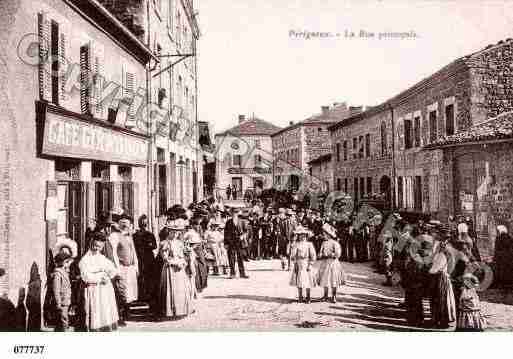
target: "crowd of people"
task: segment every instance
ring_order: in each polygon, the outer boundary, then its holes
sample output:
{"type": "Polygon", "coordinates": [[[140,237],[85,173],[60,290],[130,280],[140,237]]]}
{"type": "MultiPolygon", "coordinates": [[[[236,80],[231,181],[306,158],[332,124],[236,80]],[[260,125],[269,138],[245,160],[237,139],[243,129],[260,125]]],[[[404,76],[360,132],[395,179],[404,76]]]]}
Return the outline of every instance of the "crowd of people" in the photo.
{"type": "MultiPolygon", "coordinates": [[[[358,211],[338,218],[327,218],[317,210],[292,206],[288,208],[264,205],[262,201],[254,199],[248,208],[227,207],[213,200],[183,208],[179,204],[167,210],[167,220],[156,239],[148,227],[148,218],[144,215],[138,219],[138,229],[134,230],[132,218],[122,213],[104,214],[86,234],[86,252],[78,259],[76,244],[70,240],[59,241],[55,249],[54,268],[45,305],[45,319],[62,332],[69,328],[71,315],[75,330],[100,331],[114,330],[128,319],[132,302],[149,303],[150,313],[156,321],[182,318],[195,312],[195,301],[208,285],[208,277],[225,275],[229,278],[249,278],[244,264],[251,260],[279,259],[282,271],[290,271],[290,285],[298,288],[298,302],[311,303],[311,288],[319,287],[324,290],[323,301],[337,302],[337,290],[347,281],[342,262],[373,262],[376,271],[385,275],[384,285],[400,285],[404,290],[404,306],[408,324],[443,329],[456,322],[457,330],[484,330],[485,324],[481,315],[477,289],[484,278],[477,265],[480,259],[470,224],[452,219],[447,226],[435,221],[409,221],[394,212],[385,219],[380,214],[363,221],[358,211]],[[423,302],[429,300],[431,321],[426,324],[423,302]]],[[[497,271],[502,281],[510,277],[511,263],[498,257],[497,271]]],[[[498,226],[498,248],[506,247],[510,242],[506,227],[498,226]]]]}

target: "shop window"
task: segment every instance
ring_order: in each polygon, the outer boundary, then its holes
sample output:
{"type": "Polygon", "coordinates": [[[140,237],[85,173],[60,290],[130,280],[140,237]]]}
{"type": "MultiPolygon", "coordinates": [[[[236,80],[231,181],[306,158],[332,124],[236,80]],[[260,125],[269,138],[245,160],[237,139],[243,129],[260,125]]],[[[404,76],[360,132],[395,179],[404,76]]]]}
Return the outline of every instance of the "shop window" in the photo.
{"type": "Polygon", "coordinates": [[[92,178],[99,180],[105,181],[109,181],[110,173],[109,174],[110,169],[108,164],[103,162],[93,162],[92,165],[92,178]]]}
{"type": "Polygon", "coordinates": [[[126,166],[119,166],[118,169],[118,175],[123,182],[131,182],[132,180],[132,167],[126,166]]]}
{"type": "Polygon", "coordinates": [[[373,191],[372,184],[372,177],[367,177],[367,181],[366,185],[367,193],[368,196],[371,196],[373,192],[371,191],[373,191]]]}
{"type": "Polygon", "coordinates": [[[80,181],[80,161],[62,160],[55,160],[55,174],[56,180],[69,181],[80,181]]]}

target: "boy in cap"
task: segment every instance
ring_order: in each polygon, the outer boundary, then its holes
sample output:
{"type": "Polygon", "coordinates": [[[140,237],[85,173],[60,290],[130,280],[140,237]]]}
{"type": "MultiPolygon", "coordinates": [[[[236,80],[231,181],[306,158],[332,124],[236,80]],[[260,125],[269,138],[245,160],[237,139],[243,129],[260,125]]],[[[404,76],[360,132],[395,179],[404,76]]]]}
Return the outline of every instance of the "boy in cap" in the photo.
{"type": "Polygon", "coordinates": [[[69,253],[62,251],[55,256],[54,260],[56,267],[51,277],[52,279],[52,285],[54,304],[54,310],[55,312],[54,317],[56,321],[55,331],[64,332],[69,330],[69,310],[71,303],[71,293],[72,295],[70,276],[69,274],[70,266],[73,260],[69,253]]]}

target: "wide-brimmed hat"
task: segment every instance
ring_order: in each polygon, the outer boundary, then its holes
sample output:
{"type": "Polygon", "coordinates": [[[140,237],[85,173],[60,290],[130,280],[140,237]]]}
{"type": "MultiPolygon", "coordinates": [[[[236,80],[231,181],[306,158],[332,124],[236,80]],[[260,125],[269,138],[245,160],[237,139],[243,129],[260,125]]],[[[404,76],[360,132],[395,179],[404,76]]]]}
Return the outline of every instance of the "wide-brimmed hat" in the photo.
{"type": "Polygon", "coordinates": [[[301,225],[297,225],[293,233],[297,235],[306,235],[310,236],[312,234],[308,229],[301,225]]]}
{"type": "Polygon", "coordinates": [[[322,230],[333,238],[337,238],[337,236],[335,228],[331,225],[327,223],[326,223],[322,226],[322,230]]]}
{"type": "Polygon", "coordinates": [[[78,247],[76,242],[70,238],[64,237],[66,238],[59,238],[56,243],[54,249],[55,253],[60,253],[62,248],[67,248],[69,249],[71,253],[71,257],[76,258],[78,254],[78,247]]]}

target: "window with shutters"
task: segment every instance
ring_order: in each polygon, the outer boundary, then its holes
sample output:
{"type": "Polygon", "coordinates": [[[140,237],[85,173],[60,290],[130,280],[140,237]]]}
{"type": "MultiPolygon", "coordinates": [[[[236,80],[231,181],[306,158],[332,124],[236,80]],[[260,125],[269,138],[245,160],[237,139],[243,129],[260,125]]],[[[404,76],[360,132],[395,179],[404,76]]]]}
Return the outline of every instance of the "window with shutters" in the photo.
{"type": "Polygon", "coordinates": [[[346,161],[347,161],[348,157],[348,146],[347,141],[344,141],[343,144],[343,160],[346,161]]]}
{"type": "Polygon", "coordinates": [[[129,107],[127,115],[130,121],[134,120],[136,115],[137,109],[133,106],[136,89],[136,77],[133,72],[125,71],[125,75],[124,98],[129,107]]]}
{"type": "Polygon", "coordinates": [[[348,180],[346,177],[344,180],[344,191],[347,195],[348,191],[348,180]]]}
{"type": "Polygon", "coordinates": [[[412,120],[408,119],[404,119],[404,147],[405,149],[409,149],[413,147],[412,127],[412,120]]]}
{"type": "Polygon", "coordinates": [[[370,134],[366,134],[365,137],[365,154],[367,158],[371,157],[371,147],[370,134]]]}
{"type": "Polygon", "coordinates": [[[80,94],[81,110],[82,114],[91,114],[90,78],[91,74],[90,55],[90,46],[91,45],[87,44],[80,47],[80,94]]]}
{"type": "Polygon", "coordinates": [[[337,191],[341,191],[341,179],[339,178],[337,178],[336,185],[336,189],[337,191]]]}
{"type": "Polygon", "coordinates": [[[39,64],[38,71],[39,89],[40,99],[44,101],[52,101],[51,65],[50,62],[51,28],[51,24],[45,11],[38,14],[38,26],[39,48],[39,64]]]}
{"type": "Polygon", "coordinates": [[[436,141],[437,137],[437,111],[435,110],[429,112],[429,132],[430,130],[429,136],[430,142],[432,142],[436,141]]]}
{"type": "Polygon", "coordinates": [[[353,138],[353,144],[352,148],[353,154],[353,159],[356,159],[358,155],[357,153],[358,143],[357,145],[358,141],[358,139],[357,138],[353,138]]]}
{"type": "Polygon", "coordinates": [[[421,139],[420,132],[421,131],[420,127],[421,125],[420,116],[416,116],[414,119],[414,126],[413,124],[414,130],[414,146],[416,147],[420,147],[421,143],[421,139]]]}
{"type": "Polygon", "coordinates": [[[341,148],[340,143],[337,143],[336,146],[336,158],[337,162],[340,162],[340,158],[341,148]]]}
{"type": "Polygon", "coordinates": [[[445,113],[446,131],[446,135],[449,136],[454,134],[455,132],[455,123],[454,108],[454,104],[450,104],[445,107],[445,113]]]}
{"type": "Polygon", "coordinates": [[[59,54],[59,26],[57,22],[51,20],[51,39],[50,48],[51,58],[50,56],[52,72],[51,77],[51,82],[52,102],[57,105],[59,104],[59,95],[60,91],[59,76],[59,70],[60,64],[58,60],[59,54]]]}
{"type": "Polygon", "coordinates": [[[384,122],[382,122],[380,127],[381,143],[381,152],[382,156],[385,156],[387,153],[387,149],[388,145],[387,144],[387,140],[386,123],[384,122]]]}
{"type": "Polygon", "coordinates": [[[363,158],[364,156],[364,138],[363,136],[359,136],[359,145],[358,158],[363,158]]]}

